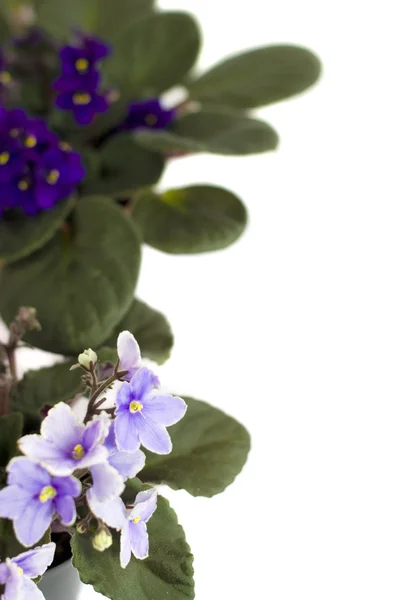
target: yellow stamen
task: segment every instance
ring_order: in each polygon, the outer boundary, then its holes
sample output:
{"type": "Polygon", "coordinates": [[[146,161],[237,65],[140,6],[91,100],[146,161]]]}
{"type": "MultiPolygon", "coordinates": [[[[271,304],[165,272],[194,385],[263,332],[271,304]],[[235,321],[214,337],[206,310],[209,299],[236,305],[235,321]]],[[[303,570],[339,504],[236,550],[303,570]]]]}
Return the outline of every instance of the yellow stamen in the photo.
{"type": "Polygon", "coordinates": [[[18,566],[17,568],[18,572],[18,573],[20,576],[23,575],[23,570],[22,568],[18,566]]]}
{"type": "Polygon", "coordinates": [[[156,125],[158,121],[158,118],[153,114],[149,114],[144,119],[147,125],[152,126],[156,125]]]}
{"type": "Polygon", "coordinates": [[[73,96],[73,103],[76,105],[86,105],[90,103],[91,101],[91,96],[89,93],[83,92],[85,93],[76,92],[73,96]]]}
{"type": "Polygon", "coordinates": [[[139,516],[138,516],[131,521],[135,524],[136,524],[140,521],[141,517],[139,516]]]}
{"type": "Polygon", "coordinates": [[[4,152],[0,154],[0,166],[4,166],[8,163],[10,158],[10,154],[8,152],[4,152]]]}
{"type": "Polygon", "coordinates": [[[67,142],[63,141],[59,143],[59,148],[64,151],[71,151],[72,149],[72,147],[67,142]]]}
{"type": "Polygon", "coordinates": [[[33,148],[35,147],[37,143],[37,139],[35,136],[31,135],[29,135],[25,140],[25,146],[28,148],[33,148]]]}
{"type": "Polygon", "coordinates": [[[139,402],[135,401],[132,401],[130,404],[129,409],[131,413],[135,413],[142,410],[143,409],[143,405],[139,402]]]}
{"type": "Polygon", "coordinates": [[[81,73],[85,73],[88,70],[89,64],[88,60],[84,58],[80,58],[75,62],[75,66],[77,70],[81,73]]]}
{"type": "Polygon", "coordinates": [[[55,170],[51,170],[46,178],[47,183],[53,185],[57,183],[60,177],[60,173],[58,170],[54,169],[55,170]]]}
{"type": "Polygon", "coordinates": [[[18,184],[18,188],[22,191],[24,191],[28,190],[29,186],[29,183],[25,180],[21,180],[18,184]]]}
{"type": "Polygon", "coordinates": [[[1,71],[3,72],[0,72],[0,82],[1,84],[6,85],[10,83],[12,79],[12,78],[9,72],[5,71],[1,71]]]}
{"type": "Polygon", "coordinates": [[[80,444],[78,444],[74,447],[73,452],[73,458],[74,460],[78,460],[82,459],[85,455],[85,451],[82,445],[80,444]]]}
{"type": "Polygon", "coordinates": [[[39,494],[39,499],[41,503],[44,503],[48,501],[53,499],[57,494],[56,490],[54,487],[50,486],[45,486],[41,491],[40,496],[39,494]]]}

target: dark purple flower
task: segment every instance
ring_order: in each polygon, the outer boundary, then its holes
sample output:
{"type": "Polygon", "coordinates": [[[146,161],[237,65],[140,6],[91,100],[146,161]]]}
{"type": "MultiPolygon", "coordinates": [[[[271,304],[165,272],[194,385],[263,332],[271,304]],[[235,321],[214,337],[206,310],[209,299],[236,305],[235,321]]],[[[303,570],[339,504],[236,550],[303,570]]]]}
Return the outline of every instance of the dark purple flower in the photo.
{"type": "Polygon", "coordinates": [[[31,549],[13,558],[6,558],[5,562],[0,562],[0,584],[5,586],[4,600],[45,600],[44,596],[32,580],[44,574],[53,561],[56,548],[56,544],[52,542],[45,545],[31,549]]]}
{"type": "Polygon", "coordinates": [[[80,75],[88,73],[96,67],[99,61],[107,57],[110,53],[110,46],[101,40],[95,37],[87,36],[80,34],[79,36],[80,46],[72,46],[68,45],[62,48],[60,52],[60,56],[62,64],[62,70],[63,74],[78,74],[80,75]]]}
{"type": "Polygon", "coordinates": [[[36,171],[35,191],[37,204],[40,208],[45,209],[51,208],[61,198],[65,198],[71,195],[77,185],[84,177],[85,171],[82,165],[80,155],[74,152],[70,151],[65,152],[58,148],[51,149],[41,157],[41,161],[36,171]]]}
{"type": "Polygon", "coordinates": [[[175,119],[177,114],[175,109],[167,109],[163,108],[158,98],[153,98],[148,100],[131,104],[128,114],[122,124],[122,129],[127,129],[129,130],[142,128],[151,129],[164,129],[175,119]]]}
{"type": "Polygon", "coordinates": [[[116,402],[117,406],[115,424],[116,441],[118,449],[122,451],[134,452],[142,445],[149,450],[158,454],[168,454],[172,449],[172,443],[166,428],[178,422],[184,415],[187,409],[187,405],[181,398],[166,394],[163,394],[154,388],[154,374],[147,367],[141,367],[130,381],[123,383],[117,395],[116,402]]]}
{"type": "Polygon", "coordinates": [[[67,526],[73,525],[76,518],[76,510],[74,498],[78,497],[81,491],[81,485],[79,480],[72,476],[63,477],[51,476],[46,469],[25,457],[19,457],[12,460],[7,468],[8,474],[7,487],[0,491],[0,517],[13,520],[14,529],[19,542],[28,547],[38,542],[50,526],[54,515],[58,514],[62,523],[67,526]]]}
{"type": "Polygon", "coordinates": [[[91,89],[77,88],[77,89],[66,91],[59,94],[56,99],[55,103],[57,107],[63,110],[68,110],[72,111],[77,122],[81,125],[86,125],[90,124],[98,113],[105,113],[108,109],[108,103],[104,96],[91,89]]]}

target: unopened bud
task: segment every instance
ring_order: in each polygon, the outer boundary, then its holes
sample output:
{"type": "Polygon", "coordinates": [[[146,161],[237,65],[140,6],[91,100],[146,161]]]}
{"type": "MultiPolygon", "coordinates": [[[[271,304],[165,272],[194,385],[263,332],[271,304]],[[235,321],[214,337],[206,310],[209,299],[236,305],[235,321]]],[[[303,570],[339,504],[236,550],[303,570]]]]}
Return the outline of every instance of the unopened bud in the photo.
{"type": "Polygon", "coordinates": [[[89,525],[88,521],[84,520],[82,521],[81,521],[77,524],[76,529],[79,534],[83,534],[87,532],[89,525]]]}
{"type": "Polygon", "coordinates": [[[93,366],[97,363],[98,359],[96,352],[95,353],[92,349],[88,349],[81,353],[78,357],[78,361],[81,366],[88,370],[90,370],[91,362],[93,366]]]}
{"type": "Polygon", "coordinates": [[[113,541],[112,535],[108,529],[104,527],[98,531],[92,539],[92,544],[94,549],[100,552],[102,552],[109,548],[112,545],[113,541]]]}

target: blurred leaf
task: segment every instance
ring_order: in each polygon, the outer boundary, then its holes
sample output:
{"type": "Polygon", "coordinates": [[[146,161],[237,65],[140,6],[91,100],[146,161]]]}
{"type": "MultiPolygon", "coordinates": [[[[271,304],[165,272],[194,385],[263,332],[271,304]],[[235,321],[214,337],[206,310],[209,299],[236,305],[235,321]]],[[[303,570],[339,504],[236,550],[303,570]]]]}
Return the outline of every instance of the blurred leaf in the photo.
{"type": "Polygon", "coordinates": [[[123,97],[130,99],[136,97],[149,97],[157,95],[180,82],[196,61],[200,46],[200,34],[196,23],[189,14],[177,12],[164,12],[153,14],[137,22],[126,28],[115,45],[113,54],[104,65],[104,74],[109,85],[118,87],[123,97]]]}
{"type": "Polygon", "coordinates": [[[5,17],[3,13],[1,12],[5,10],[1,7],[0,8],[0,44],[5,44],[3,43],[7,42],[11,35],[10,29],[5,17]]]}
{"type": "Polygon", "coordinates": [[[58,202],[51,210],[43,211],[35,216],[26,216],[19,212],[10,212],[3,215],[0,219],[0,258],[9,262],[23,258],[36,251],[48,242],[56,233],[74,206],[74,198],[58,202]]]}
{"type": "Polygon", "coordinates": [[[232,483],[245,464],[250,448],[250,437],[246,429],[236,420],[217,409],[204,402],[190,398],[184,397],[188,407],[186,415],[180,422],[169,429],[173,445],[173,451],[168,455],[157,455],[147,452],[147,460],[145,468],[138,476],[142,481],[168,485],[174,489],[184,489],[194,496],[202,496],[211,497],[221,492],[232,483]]]}
{"type": "Polygon", "coordinates": [[[6,467],[9,461],[18,454],[17,441],[22,436],[22,428],[23,422],[22,415],[18,413],[12,413],[0,417],[0,467],[6,467]]]}
{"type": "Polygon", "coordinates": [[[271,46],[255,49],[242,54],[236,55],[222,62],[199,78],[188,85],[191,98],[202,102],[242,109],[252,108],[269,104],[290,97],[303,91],[316,82],[320,74],[321,66],[319,59],[310,51],[301,47],[283,46],[271,46]]]}
{"type": "Polygon", "coordinates": [[[109,194],[116,196],[128,195],[140,187],[155,184],[160,178],[163,171],[165,162],[162,155],[142,147],[135,141],[132,133],[124,133],[112,137],[102,146],[99,155],[100,170],[102,177],[88,184],[86,191],[93,193],[109,194]]]}
{"type": "Polygon", "coordinates": [[[90,535],[75,534],[72,539],[73,564],[78,570],[82,581],[93,586],[96,591],[113,600],[163,600],[190,600],[194,599],[193,558],[182,527],[178,524],[177,517],[167,500],[159,496],[157,509],[147,524],[149,534],[150,548],[149,558],[140,561],[133,557],[125,570],[120,567],[119,553],[120,547],[119,534],[113,533],[114,544],[104,552],[94,554],[90,535]]]}
{"type": "Polygon", "coordinates": [[[149,148],[169,153],[175,153],[180,151],[207,152],[226,155],[243,155],[274,150],[278,144],[278,137],[275,131],[264,122],[231,112],[208,109],[197,112],[189,113],[178,119],[166,131],[146,130],[139,131],[136,135],[138,142],[149,148]]]}
{"type": "Polygon", "coordinates": [[[175,254],[197,253],[221,249],[233,243],[241,234],[245,228],[247,219],[246,210],[241,201],[232,193],[222,188],[198,185],[190,187],[170,190],[159,195],[150,191],[142,193],[134,206],[133,219],[144,241],[148,244],[162,251],[175,254]]]}
{"type": "Polygon", "coordinates": [[[126,330],[130,331],[135,337],[140,347],[143,356],[160,364],[164,363],[169,357],[171,349],[173,345],[173,335],[169,324],[163,314],[137,299],[135,299],[130,309],[123,319],[115,328],[110,339],[103,345],[110,348],[114,355],[110,355],[110,359],[115,362],[117,355],[115,350],[119,333],[126,330]]]}
{"type": "Polygon", "coordinates": [[[73,214],[70,229],[58,234],[42,249],[25,259],[4,267],[1,278],[0,312],[6,322],[11,321],[19,306],[31,306],[36,307],[43,331],[28,334],[25,339],[29,343],[47,351],[77,356],[86,347],[99,347],[111,334],[115,326],[130,307],[139,271],[140,261],[140,247],[135,228],[128,217],[109,199],[100,197],[88,197],[80,200],[73,214]]]}

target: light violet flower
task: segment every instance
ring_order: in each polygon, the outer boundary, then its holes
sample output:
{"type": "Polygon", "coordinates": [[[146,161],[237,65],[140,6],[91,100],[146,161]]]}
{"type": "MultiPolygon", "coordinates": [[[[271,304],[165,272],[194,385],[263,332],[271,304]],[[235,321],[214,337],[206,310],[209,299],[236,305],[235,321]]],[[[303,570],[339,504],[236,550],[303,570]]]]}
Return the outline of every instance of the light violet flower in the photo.
{"type": "MultiPolygon", "coordinates": [[[[125,381],[130,381],[134,375],[138,372],[142,365],[141,355],[139,346],[133,334],[128,331],[124,331],[119,334],[117,342],[117,351],[119,359],[119,371],[129,371],[124,377],[125,381]]],[[[153,384],[156,386],[160,384],[158,377],[152,373],[153,377],[153,384]]]]}
{"type": "Polygon", "coordinates": [[[134,478],[145,466],[145,455],[140,449],[132,453],[118,450],[116,443],[115,430],[115,423],[113,420],[110,426],[109,433],[103,445],[109,450],[109,456],[108,460],[109,464],[117,470],[125,481],[128,479],[134,478]]]}
{"type": "Polygon", "coordinates": [[[129,382],[123,382],[116,398],[116,410],[115,429],[117,448],[122,451],[134,452],[142,445],[149,450],[158,454],[168,454],[172,449],[172,443],[166,428],[178,422],[185,414],[187,407],[185,403],[181,398],[170,395],[163,394],[154,388],[153,374],[147,367],[141,367],[129,382]]]}
{"type": "Polygon", "coordinates": [[[105,503],[99,503],[90,495],[91,489],[88,493],[88,499],[89,505],[93,513],[107,525],[116,529],[121,530],[121,539],[120,560],[122,568],[126,568],[131,558],[131,552],[138,559],[146,559],[149,553],[149,539],[146,524],[156,509],[157,503],[157,490],[151,489],[138,493],[134,506],[127,510],[121,498],[117,498],[111,502],[105,503]]]}
{"type": "Polygon", "coordinates": [[[22,437],[19,441],[19,449],[32,460],[43,465],[54,475],[70,475],[77,469],[87,468],[107,462],[108,450],[102,445],[108,433],[110,421],[105,415],[100,415],[99,419],[89,422],[86,426],[79,422],[77,417],[67,404],[60,402],[50,410],[41,427],[41,435],[34,434],[22,437]]]}
{"type": "Polygon", "coordinates": [[[76,509],[74,500],[81,492],[81,484],[79,480],[71,476],[64,477],[52,476],[41,466],[24,457],[17,457],[11,461],[7,469],[8,473],[7,486],[0,491],[0,517],[13,520],[14,529],[17,538],[26,547],[32,546],[40,540],[50,526],[54,516],[57,514],[64,525],[69,526],[75,522],[76,516],[76,509]]]}
{"type": "Polygon", "coordinates": [[[31,580],[44,574],[48,566],[52,563],[56,547],[55,543],[50,543],[40,547],[34,548],[11,559],[7,558],[5,562],[0,563],[0,585],[5,585],[4,600],[45,600],[43,594],[31,580]]]}

